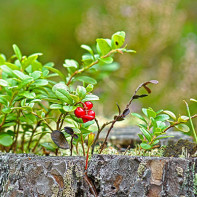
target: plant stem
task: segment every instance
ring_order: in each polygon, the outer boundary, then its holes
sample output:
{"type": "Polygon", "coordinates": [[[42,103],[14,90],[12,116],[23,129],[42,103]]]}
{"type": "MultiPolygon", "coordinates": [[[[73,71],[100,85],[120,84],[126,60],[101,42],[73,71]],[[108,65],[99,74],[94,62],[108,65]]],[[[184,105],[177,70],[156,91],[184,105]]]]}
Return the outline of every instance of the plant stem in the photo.
{"type": "Polygon", "coordinates": [[[33,112],[31,112],[31,113],[41,119],[47,126],[51,131],[53,131],[52,127],[47,123],[47,121],[40,116],[33,112]]]}
{"type": "MultiPolygon", "coordinates": [[[[96,64],[99,63],[99,59],[93,62],[89,65],[80,69],[75,71],[70,77],[66,85],[69,86],[74,76],[79,74],[87,70],[96,64]]],[[[123,52],[118,49],[114,49],[116,50],[112,50],[107,54],[99,58],[102,58],[100,59],[108,57],[114,53],[118,52],[122,54],[122,53],[123,52]]]]}
{"type": "Polygon", "coordinates": [[[63,115],[62,113],[61,113],[58,119],[56,129],[59,130],[59,129],[61,118],[63,115]]]}
{"type": "Polygon", "coordinates": [[[85,171],[87,170],[88,164],[89,152],[89,145],[88,148],[86,158],[85,171]]]}
{"type": "Polygon", "coordinates": [[[183,102],[185,102],[188,114],[190,123],[191,125],[192,130],[195,141],[197,144],[197,135],[192,121],[191,116],[191,115],[188,103],[185,101],[183,102]]]}
{"type": "Polygon", "coordinates": [[[96,137],[92,146],[92,149],[91,154],[93,154],[95,146],[99,138],[99,136],[102,130],[108,125],[112,123],[113,123],[114,120],[112,121],[107,122],[102,125],[102,127],[99,126],[99,123],[97,119],[95,119],[95,121],[97,125],[98,129],[96,137]]]}

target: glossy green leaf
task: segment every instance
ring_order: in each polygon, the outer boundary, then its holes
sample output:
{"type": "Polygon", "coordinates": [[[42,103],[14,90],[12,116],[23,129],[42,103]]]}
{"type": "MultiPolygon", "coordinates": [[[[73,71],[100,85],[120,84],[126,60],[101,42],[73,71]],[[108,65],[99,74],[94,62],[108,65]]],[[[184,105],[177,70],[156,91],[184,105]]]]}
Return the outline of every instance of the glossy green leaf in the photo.
{"type": "Polygon", "coordinates": [[[178,118],[178,122],[182,123],[181,122],[183,123],[188,121],[189,119],[189,117],[187,116],[181,116],[178,118]]]}
{"type": "Polygon", "coordinates": [[[147,123],[147,122],[144,117],[143,118],[140,114],[136,113],[132,113],[130,114],[138,118],[146,123],[147,123]]]}
{"type": "Polygon", "coordinates": [[[170,116],[173,120],[176,120],[176,116],[173,112],[166,110],[163,111],[163,112],[170,116]]]}
{"type": "Polygon", "coordinates": [[[62,105],[58,104],[52,104],[51,106],[50,104],[50,109],[62,109],[63,108],[62,105]]]}
{"type": "Polygon", "coordinates": [[[76,106],[63,106],[63,110],[67,112],[72,112],[78,107],[76,106]]]}
{"type": "Polygon", "coordinates": [[[113,62],[113,58],[111,57],[107,57],[105,58],[101,58],[100,60],[105,63],[107,64],[111,64],[113,62]]]}
{"type": "Polygon", "coordinates": [[[62,80],[66,81],[66,78],[62,72],[57,69],[47,66],[44,67],[46,68],[52,72],[57,73],[62,79],[62,80]]]}
{"type": "Polygon", "coordinates": [[[141,130],[143,134],[150,143],[152,137],[150,133],[145,129],[142,127],[139,129],[141,130]]]}
{"type": "Polygon", "coordinates": [[[92,84],[88,84],[87,88],[86,86],[86,90],[89,94],[90,91],[91,93],[94,87],[92,84]]]}
{"type": "Polygon", "coordinates": [[[38,87],[40,86],[44,86],[48,85],[48,81],[44,79],[38,79],[32,84],[38,87]]]}
{"type": "Polygon", "coordinates": [[[77,86],[76,93],[77,91],[77,94],[81,100],[82,99],[85,98],[86,94],[86,89],[82,86],[77,86]]]}
{"type": "Polygon", "coordinates": [[[82,100],[83,102],[88,101],[99,100],[99,97],[95,95],[91,94],[87,94],[89,95],[85,95],[87,96],[82,100]]]}
{"type": "Polygon", "coordinates": [[[8,82],[2,79],[0,79],[0,86],[4,86],[4,87],[8,86],[8,82]]]}
{"type": "Polygon", "coordinates": [[[183,132],[189,132],[190,130],[190,129],[187,125],[183,124],[179,124],[175,126],[177,129],[183,132]]]}
{"type": "Polygon", "coordinates": [[[62,65],[67,68],[72,67],[77,69],[79,65],[77,61],[70,59],[66,59],[65,62],[66,63],[62,65]]]}
{"type": "Polygon", "coordinates": [[[32,99],[34,99],[36,96],[37,95],[33,92],[26,91],[20,94],[27,98],[32,99]]]}
{"type": "Polygon", "coordinates": [[[16,44],[14,44],[13,47],[13,49],[18,59],[21,60],[22,59],[22,55],[20,50],[16,44]]]}
{"type": "Polygon", "coordinates": [[[97,44],[96,48],[97,46],[97,50],[100,55],[103,56],[107,54],[111,51],[111,47],[105,39],[99,38],[101,39],[96,39],[97,44]]]}
{"type": "Polygon", "coordinates": [[[75,81],[79,81],[84,82],[88,84],[93,84],[93,85],[97,84],[97,81],[93,78],[86,76],[80,76],[78,77],[77,77],[73,80],[75,81]]]}
{"type": "Polygon", "coordinates": [[[6,133],[0,133],[0,144],[4,146],[8,146],[12,145],[13,141],[13,140],[12,136],[6,133]]]}
{"type": "Polygon", "coordinates": [[[160,114],[156,116],[155,119],[157,121],[166,121],[170,118],[169,115],[165,114],[160,114]]]}
{"type": "Polygon", "coordinates": [[[116,33],[112,35],[112,48],[115,49],[119,48],[124,44],[125,40],[125,32],[121,31],[120,32],[116,32],[116,33]]]}
{"type": "Polygon", "coordinates": [[[81,45],[81,49],[82,48],[86,50],[93,56],[94,56],[94,53],[90,46],[86,45],[82,44],[84,45],[81,45]]]}
{"type": "Polygon", "coordinates": [[[152,146],[146,143],[141,143],[140,145],[142,149],[148,150],[152,148],[152,146]]]}
{"type": "Polygon", "coordinates": [[[35,80],[41,77],[42,72],[40,71],[34,71],[31,75],[34,79],[35,80]]]}

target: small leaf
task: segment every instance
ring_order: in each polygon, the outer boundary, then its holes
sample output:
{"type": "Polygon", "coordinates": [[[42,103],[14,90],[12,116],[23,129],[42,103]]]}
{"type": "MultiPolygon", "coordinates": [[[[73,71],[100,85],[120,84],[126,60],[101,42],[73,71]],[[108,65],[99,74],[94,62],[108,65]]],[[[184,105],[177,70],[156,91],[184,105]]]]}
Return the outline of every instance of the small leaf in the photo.
{"type": "Polygon", "coordinates": [[[100,55],[103,56],[107,54],[111,51],[111,47],[105,39],[99,38],[101,39],[96,39],[97,45],[97,50],[100,55]]]}
{"type": "Polygon", "coordinates": [[[175,126],[177,129],[183,132],[189,132],[190,130],[190,129],[187,125],[183,124],[179,124],[175,126]]]}
{"type": "Polygon", "coordinates": [[[117,108],[118,106],[119,116],[121,113],[121,111],[119,106],[116,102],[117,108]]]}
{"type": "Polygon", "coordinates": [[[13,140],[12,136],[6,133],[1,133],[0,136],[0,144],[4,146],[8,146],[12,145],[13,141],[13,140]]]}
{"type": "Polygon", "coordinates": [[[149,118],[151,117],[155,118],[156,116],[156,112],[154,112],[154,110],[152,108],[148,108],[147,110],[147,114],[149,118]]]}
{"type": "Polygon", "coordinates": [[[151,141],[152,137],[150,133],[145,129],[142,127],[139,129],[141,130],[143,134],[149,142],[151,141]]]}
{"type": "Polygon", "coordinates": [[[165,121],[169,119],[170,117],[168,115],[164,114],[159,114],[161,115],[157,115],[155,118],[156,121],[165,121]]]}
{"type": "Polygon", "coordinates": [[[88,93],[92,91],[94,87],[92,84],[88,84],[88,87],[87,85],[86,90],[88,93]]]}
{"type": "Polygon", "coordinates": [[[185,116],[181,116],[178,118],[178,122],[181,122],[179,123],[183,122],[187,122],[189,119],[189,117],[185,116]]]}
{"type": "Polygon", "coordinates": [[[143,149],[147,150],[152,148],[152,146],[146,143],[141,143],[140,145],[142,149],[143,149]]]}
{"type": "Polygon", "coordinates": [[[63,110],[67,112],[72,112],[78,107],[76,106],[63,106],[63,110]]]}
{"type": "Polygon", "coordinates": [[[148,96],[147,94],[143,94],[141,95],[134,95],[133,98],[134,99],[142,98],[148,96]]]}
{"type": "Polygon", "coordinates": [[[147,110],[146,108],[142,108],[142,113],[143,111],[144,115],[148,117],[147,110]]]}
{"type": "Polygon", "coordinates": [[[138,118],[146,123],[147,123],[147,122],[144,117],[143,118],[140,114],[136,113],[132,113],[130,114],[138,118]]]}
{"type": "Polygon", "coordinates": [[[124,44],[125,40],[125,32],[121,31],[120,32],[116,32],[116,33],[112,35],[112,48],[115,49],[119,48],[124,44]]]}
{"type": "Polygon", "coordinates": [[[94,142],[95,134],[91,133],[88,135],[88,147],[91,147],[94,142]]]}
{"type": "Polygon", "coordinates": [[[99,100],[99,97],[95,95],[91,94],[87,94],[89,95],[85,95],[87,96],[82,100],[83,102],[88,101],[99,100]]]}
{"type": "Polygon", "coordinates": [[[84,45],[81,45],[81,49],[82,48],[86,50],[93,56],[94,56],[93,50],[92,50],[90,46],[86,45],[82,44],[84,45]]]}
{"type": "Polygon", "coordinates": [[[52,104],[51,106],[50,104],[50,109],[62,109],[63,108],[62,105],[58,104],[52,104]]]}
{"type": "Polygon", "coordinates": [[[34,99],[36,96],[37,95],[33,92],[26,91],[20,94],[27,98],[32,99],[34,99]]]}
{"type": "Polygon", "coordinates": [[[46,143],[41,143],[40,145],[50,151],[55,152],[56,151],[56,147],[54,147],[52,143],[44,142],[46,143]]]}
{"type": "Polygon", "coordinates": [[[51,133],[51,137],[55,144],[60,148],[65,149],[69,149],[69,145],[63,133],[57,130],[55,130],[51,133]]]}
{"type": "Polygon", "coordinates": [[[88,84],[93,84],[93,85],[97,84],[97,81],[93,78],[86,76],[79,76],[81,77],[77,77],[73,80],[75,81],[79,81],[84,82],[88,84]]]}
{"type": "Polygon", "coordinates": [[[35,85],[37,87],[41,86],[45,86],[48,85],[48,81],[44,79],[38,79],[32,84],[35,85]]]}
{"type": "Polygon", "coordinates": [[[63,64],[64,67],[69,68],[71,67],[72,69],[72,67],[77,69],[79,65],[78,62],[72,59],[66,59],[65,62],[65,64],[63,64]]]}
{"type": "Polygon", "coordinates": [[[76,93],[77,91],[77,94],[81,100],[82,99],[85,98],[86,94],[86,89],[82,86],[77,86],[76,93]]]}
{"type": "Polygon", "coordinates": [[[163,111],[163,112],[170,116],[172,119],[176,120],[176,116],[173,112],[166,110],[163,111]]]}
{"type": "Polygon", "coordinates": [[[104,58],[99,59],[106,64],[111,64],[113,62],[113,58],[111,57],[108,57],[104,58]]]}
{"type": "Polygon", "coordinates": [[[141,141],[144,141],[144,136],[142,134],[138,134],[139,137],[141,141]]]}
{"type": "Polygon", "coordinates": [[[57,69],[53,68],[54,67],[45,66],[44,67],[53,72],[58,74],[62,79],[62,80],[66,81],[66,76],[65,78],[64,74],[62,74],[62,72],[57,69]]]}
{"type": "Polygon", "coordinates": [[[125,116],[129,115],[130,111],[131,110],[127,108],[127,109],[124,110],[122,114],[123,117],[127,117],[125,116]]]}
{"type": "Polygon", "coordinates": [[[2,79],[0,79],[0,86],[4,86],[4,87],[8,86],[8,82],[2,79]]]}
{"type": "Polygon", "coordinates": [[[16,44],[14,44],[13,47],[13,49],[18,59],[21,60],[22,59],[22,55],[20,50],[16,44]]]}
{"type": "Polygon", "coordinates": [[[70,127],[64,127],[65,132],[70,135],[73,135],[74,133],[73,129],[70,127]]]}

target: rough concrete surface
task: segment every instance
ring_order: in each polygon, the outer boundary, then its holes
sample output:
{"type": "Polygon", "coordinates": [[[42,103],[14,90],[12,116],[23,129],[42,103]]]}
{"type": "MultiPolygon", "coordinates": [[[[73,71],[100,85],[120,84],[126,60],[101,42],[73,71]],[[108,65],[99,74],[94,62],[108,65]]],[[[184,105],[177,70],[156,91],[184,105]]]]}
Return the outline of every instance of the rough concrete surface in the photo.
{"type": "MultiPolygon", "coordinates": [[[[88,175],[95,186],[99,197],[173,197],[193,197],[197,196],[197,159],[166,158],[146,157],[136,157],[112,155],[94,155],[89,163],[88,171],[88,175]]],[[[39,156],[22,154],[18,155],[12,154],[0,154],[0,196],[3,197],[81,197],[93,197],[89,190],[89,185],[83,180],[85,159],[82,157],[43,157],[39,156]]]]}

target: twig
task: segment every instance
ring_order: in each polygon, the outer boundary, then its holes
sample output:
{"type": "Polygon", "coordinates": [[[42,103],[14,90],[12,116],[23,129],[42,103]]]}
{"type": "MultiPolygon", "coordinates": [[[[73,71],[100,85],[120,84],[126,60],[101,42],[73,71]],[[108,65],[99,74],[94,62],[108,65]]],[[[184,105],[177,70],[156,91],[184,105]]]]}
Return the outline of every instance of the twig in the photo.
{"type": "Polygon", "coordinates": [[[151,90],[146,86],[151,83],[152,84],[156,84],[159,82],[155,80],[151,80],[146,82],[145,82],[139,85],[135,91],[129,102],[126,106],[123,112],[117,116],[115,116],[114,120],[112,122],[111,126],[108,131],[104,141],[100,148],[100,150],[99,154],[101,154],[103,150],[109,135],[109,134],[111,131],[113,127],[118,120],[123,120],[130,112],[129,107],[134,99],[137,99],[141,97],[148,96],[146,95],[137,95],[137,92],[143,87],[144,87],[146,91],[150,94],[151,92],[151,90]]]}
{"type": "Polygon", "coordinates": [[[91,192],[94,196],[94,197],[98,197],[98,195],[96,191],[96,189],[92,182],[87,175],[87,173],[85,170],[84,179],[88,185],[91,192]]]}
{"type": "Polygon", "coordinates": [[[130,146],[129,144],[123,155],[127,155],[126,154],[128,151],[130,147],[130,146]]]}

